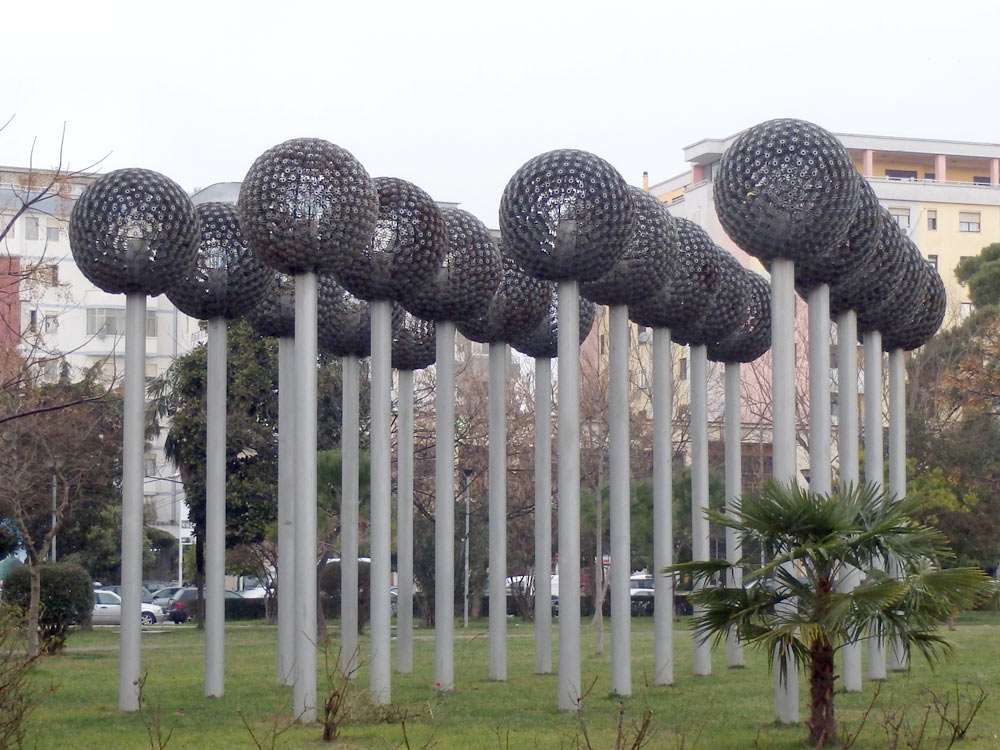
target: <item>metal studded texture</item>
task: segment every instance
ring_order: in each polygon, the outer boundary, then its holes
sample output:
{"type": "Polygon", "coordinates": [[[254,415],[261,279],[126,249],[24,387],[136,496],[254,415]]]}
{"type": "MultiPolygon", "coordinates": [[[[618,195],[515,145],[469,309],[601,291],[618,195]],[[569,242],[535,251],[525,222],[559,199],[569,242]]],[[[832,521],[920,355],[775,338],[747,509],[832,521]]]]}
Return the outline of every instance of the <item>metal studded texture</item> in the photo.
{"type": "Polygon", "coordinates": [[[187,315],[200,319],[221,318],[232,319],[240,316],[256,304],[273,272],[266,268],[247,245],[240,231],[236,208],[232,204],[211,202],[198,205],[195,210],[200,230],[200,238],[195,255],[185,267],[183,275],[166,290],[167,296],[175,306],[187,315]]]}
{"type": "Polygon", "coordinates": [[[503,266],[500,251],[485,225],[478,218],[461,209],[448,207],[440,209],[447,231],[447,249],[435,274],[428,283],[404,288],[402,303],[408,311],[421,318],[434,321],[459,321],[485,315],[501,281],[503,266]]]}
{"type": "Polygon", "coordinates": [[[332,272],[340,284],[357,297],[369,301],[378,300],[400,302],[408,295],[431,283],[441,264],[447,249],[447,232],[441,212],[429,195],[417,186],[399,178],[379,177],[374,180],[378,198],[378,219],[368,244],[341,248],[332,272]]]}
{"type": "Polygon", "coordinates": [[[926,263],[915,244],[900,230],[898,234],[901,247],[902,263],[885,274],[882,286],[883,293],[877,305],[858,311],[858,330],[863,332],[870,330],[889,331],[904,326],[918,301],[921,290],[921,277],[926,263]]]}
{"type": "MultiPolygon", "coordinates": [[[[521,336],[515,338],[510,342],[514,348],[528,356],[536,358],[546,358],[550,359],[558,356],[558,292],[553,292],[547,316],[532,330],[521,336]]],[[[579,342],[582,344],[589,334],[595,321],[596,309],[594,302],[580,295],[579,300],[579,342]]]]}
{"type": "Polygon", "coordinates": [[[457,331],[470,340],[482,343],[509,342],[540,324],[548,312],[554,289],[551,283],[530,277],[523,272],[513,258],[502,253],[503,275],[498,289],[490,301],[486,313],[478,317],[457,322],[457,331]]]}
{"type": "Polygon", "coordinates": [[[678,218],[674,220],[677,235],[677,251],[673,267],[673,275],[659,291],[629,306],[629,316],[634,322],[651,327],[675,328],[692,326],[702,316],[712,303],[722,281],[722,252],[701,227],[686,219],[678,218]]]}
{"type": "Polygon", "coordinates": [[[764,354],[771,347],[771,293],[769,281],[761,275],[749,270],[744,270],[746,277],[744,283],[747,290],[747,304],[743,321],[735,331],[721,341],[709,343],[707,347],[708,359],[719,362],[752,362],[764,354]]]}
{"type": "Polygon", "coordinates": [[[405,311],[401,323],[395,332],[392,343],[392,353],[391,357],[392,367],[398,370],[415,370],[427,367],[434,363],[436,359],[436,327],[434,322],[421,319],[405,311]]]}
{"type": "Polygon", "coordinates": [[[597,280],[581,283],[580,290],[582,295],[602,305],[627,305],[655,293],[665,284],[672,274],[677,252],[677,233],[673,219],[659,200],[644,190],[629,186],[635,207],[635,223],[624,252],[615,265],[597,280]]]}
{"type": "Polygon", "coordinates": [[[883,348],[886,352],[894,349],[913,350],[923,345],[937,332],[943,321],[946,310],[946,294],[944,285],[938,271],[925,261],[921,274],[918,297],[911,314],[903,324],[884,332],[882,338],[883,348]]]}
{"type": "MultiPolygon", "coordinates": [[[[366,357],[370,355],[371,341],[371,323],[369,303],[359,299],[345,290],[330,276],[321,274],[318,278],[318,295],[317,324],[318,344],[321,349],[339,357],[349,356],[366,357]]],[[[398,323],[398,317],[394,309],[393,321],[398,323]]]]}
{"type": "Polygon", "coordinates": [[[743,266],[730,254],[718,247],[720,262],[720,282],[717,292],[709,305],[704,309],[704,314],[691,325],[678,326],[671,329],[672,339],[678,343],[693,345],[707,344],[720,341],[734,332],[739,327],[746,314],[747,298],[747,279],[743,266]]]}
{"type": "Polygon", "coordinates": [[[831,249],[844,241],[856,213],[859,196],[859,184],[852,161],[841,143],[829,132],[811,123],[794,119],[776,119],[759,124],[743,132],[723,155],[714,187],[716,209],[723,227],[732,239],[747,252],[763,260],[782,258],[798,261],[821,260],[831,249]]]}
{"type": "Polygon", "coordinates": [[[266,284],[265,289],[255,305],[245,313],[245,318],[260,335],[268,337],[295,337],[295,328],[294,279],[287,275],[273,271],[266,284]]]}
{"type": "Polygon", "coordinates": [[[882,228],[880,216],[882,210],[874,191],[863,177],[857,174],[856,178],[859,183],[859,205],[845,240],[829,249],[823,255],[800,258],[794,267],[796,288],[805,296],[808,290],[822,284],[833,284],[838,283],[863,270],[870,264],[877,250],[882,228]]]}
{"type": "Polygon", "coordinates": [[[852,273],[831,285],[830,294],[831,315],[835,316],[844,311],[850,309],[857,311],[874,309],[885,301],[884,295],[887,276],[897,274],[905,261],[904,249],[901,230],[887,210],[880,207],[879,212],[876,248],[869,261],[852,273]]]}
{"type": "Polygon", "coordinates": [[[110,293],[141,293],[154,296],[160,294],[177,281],[197,250],[198,226],[192,202],[178,185],[164,175],[149,170],[132,168],[113,171],[100,177],[89,186],[75,203],[70,217],[69,236],[74,260],[85,277],[99,288],[110,293]]]}
{"type": "Polygon", "coordinates": [[[571,280],[592,281],[608,272],[623,254],[634,224],[635,214],[632,196],[622,176],[603,159],[584,151],[565,149],[544,153],[528,161],[511,177],[502,194],[499,220],[502,237],[508,251],[528,274],[537,278],[555,281],[571,280]]]}
{"type": "Polygon", "coordinates": [[[341,255],[359,251],[370,243],[378,212],[378,201],[373,183],[365,169],[347,150],[322,139],[300,138],[290,140],[273,147],[258,157],[243,180],[237,205],[242,230],[247,242],[264,263],[287,274],[310,272],[331,272],[341,255]]]}

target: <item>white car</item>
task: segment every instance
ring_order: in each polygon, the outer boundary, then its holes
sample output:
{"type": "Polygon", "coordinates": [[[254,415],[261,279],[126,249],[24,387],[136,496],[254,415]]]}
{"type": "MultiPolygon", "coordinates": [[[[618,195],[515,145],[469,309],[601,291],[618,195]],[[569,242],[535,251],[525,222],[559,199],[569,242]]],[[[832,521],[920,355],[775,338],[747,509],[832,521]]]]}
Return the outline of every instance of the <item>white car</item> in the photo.
{"type": "MultiPolygon", "coordinates": [[[[119,595],[111,591],[99,589],[94,591],[95,602],[92,612],[92,624],[97,625],[121,625],[121,599],[119,595]]],[[[159,622],[163,622],[165,618],[164,611],[161,607],[153,604],[142,603],[140,619],[141,624],[146,626],[155,624],[159,622]]]]}

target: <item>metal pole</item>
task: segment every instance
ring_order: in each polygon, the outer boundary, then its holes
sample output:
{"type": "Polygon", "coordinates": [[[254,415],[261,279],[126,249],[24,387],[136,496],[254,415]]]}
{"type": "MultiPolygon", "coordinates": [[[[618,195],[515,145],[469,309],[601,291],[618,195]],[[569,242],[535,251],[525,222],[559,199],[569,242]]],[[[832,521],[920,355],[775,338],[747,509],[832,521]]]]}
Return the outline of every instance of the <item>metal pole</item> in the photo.
{"type": "Polygon", "coordinates": [[[470,490],[471,478],[471,470],[464,470],[465,520],[464,538],[463,549],[464,571],[463,606],[463,628],[468,629],[469,605],[470,563],[470,510],[471,494],[470,490]]]}
{"type": "Polygon", "coordinates": [[[559,391],[558,414],[558,548],[559,598],[558,707],[564,711],[576,711],[581,697],[580,637],[580,450],[579,403],[579,286],[577,281],[561,281],[558,286],[558,379],[559,391]]]}
{"type": "Polygon", "coordinates": [[[809,291],[808,299],[809,351],[809,447],[810,470],[809,483],[811,492],[826,495],[832,491],[831,410],[830,346],[830,292],[828,284],[820,284],[809,291]]]}
{"type": "MultiPolygon", "coordinates": [[[[848,310],[838,315],[837,322],[838,408],[838,439],[840,489],[859,486],[858,423],[857,322],[856,311],[848,310]]],[[[860,692],[862,687],[861,648],[859,642],[845,644],[841,649],[842,659],[842,683],[846,692],[860,692]]],[[[860,571],[853,567],[845,570],[838,587],[844,593],[852,591],[860,582],[860,571]]]]}
{"type": "Polygon", "coordinates": [[[397,430],[397,507],[397,555],[398,575],[397,598],[397,673],[409,673],[413,672],[413,579],[413,493],[414,395],[412,370],[398,370],[398,398],[399,420],[397,430]]]}
{"type": "Polygon", "coordinates": [[[611,675],[611,693],[624,696],[631,695],[631,596],[629,578],[631,570],[630,547],[630,497],[628,363],[629,324],[626,305],[616,305],[609,308],[609,451],[610,509],[611,675]]]}
{"type": "MultiPolygon", "coordinates": [[[[51,527],[54,531],[57,523],[57,480],[56,469],[53,467],[51,486],[51,527]]],[[[50,558],[53,563],[57,562],[57,542],[56,535],[54,532],[51,539],[50,552],[50,558]]]]}
{"type": "Polygon", "coordinates": [[[370,692],[373,703],[384,705],[391,702],[391,616],[390,612],[391,550],[391,351],[392,332],[391,323],[391,303],[387,301],[372,301],[371,306],[371,422],[370,432],[371,452],[371,533],[370,600],[371,621],[370,642],[370,692]]]}
{"type": "Polygon", "coordinates": [[[673,562],[672,496],[673,364],[671,353],[671,337],[669,329],[656,327],[652,330],[653,342],[652,360],[653,380],[653,505],[654,655],[654,685],[673,685],[673,619],[674,613],[673,590],[673,578],[661,571],[673,562]]]}
{"type": "MultiPolygon", "coordinates": [[[[724,366],[725,392],[724,400],[725,458],[725,482],[726,512],[728,516],[734,517],[742,494],[742,430],[741,407],[741,366],[739,362],[726,362],[724,366]]],[[[727,562],[737,567],[731,568],[726,585],[732,588],[742,588],[742,568],[738,566],[742,553],[739,536],[734,528],[726,528],[725,533],[727,562]]],[[[726,642],[727,666],[731,668],[744,667],[743,646],[732,632],[726,642]]]]}
{"type": "Polygon", "coordinates": [[[535,674],[548,674],[552,673],[551,535],[552,490],[551,479],[551,360],[547,358],[535,358],[535,433],[534,456],[535,490],[535,605],[534,609],[535,625],[535,674]]]}
{"type": "Polygon", "coordinates": [[[342,358],[342,409],[341,456],[342,460],[341,521],[341,646],[339,664],[341,674],[353,679],[357,674],[359,663],[359,572],[358,567],[359,501],[359,385],[360,373],[359,358],[353,354],[342,358]]]}
{"type": "Polygon", "coordinates": [[[220,697],[224,694],[225,619],[224,598],[226,503],[226,402],[227,398],[226,363],[227,330],[225,320],[219,316],[207,321],[206,480],[205,600],[204,605],[205,643],[205,696],[220,697]]]}
{"type": "MultiPolygon", "coordinates": [[[[797,482],[795,436],[794,342],[795,320],[794,287],[794,262],[786,259],[774,259],[771,269],[772,308],[772,356],[773,476],[776,481],[786,484],[797,482]]],[[[797,723],[799,717],[797,668],[792,653],[786,651],[775,654],[774,685],[776,720],[784,724],[797,723]]]]}
{"type": "Polygon", "coordinates": [[[489,594],[490,598],[489,617],[489,676],[491,680],[502,681],[507,677],[506,651],[506,455],[506,355],[507,347],[505,343],[490,343],[489,347],[488,420],[489,448],[488,452],[489,474],[489,594]]]}
{"type": "Polygon", "coordinates": [[[129,293],[126,297],[126,323],[123,432],[122,547],[121,577],[122,581],[122,603],[120,632],[119,711],[134,711],[139,709],[138,687],[141,671],[140,636],[143,517],[143,485],[144,407],[146,296],[140,293],[129,293]]]}
{"type": "MultiPolygon", "coordinates": [[[[692,498],[692,559],[698,561],[709,560],[709,524],[704,514],[709,506],[708,479],[707,398],[707,347],[703,345],[690,345],[691,468],[692,498]]],[[[711,675],[711,646],[708,640],[696,638],[694,645],[694,674],[711,675]]],[[[702,613],[703,609],[699,607],[694,611],[696,616],[702,613]]],[[[703,582],[698,584],[699,589],[704,586],[703,582]]]]}
{"type": "MultiPolygon", "coordinates": [[[[882,372],[882,358],[881,335],[878,331],[869,331],[864,334],[864,433],[865,475],[866,483],[874,486],[877,492],[882,492],[884,486],[883,471],[882,372]]],[[[885,643],[880,633],[872,633],[868,643],[868,654],[867,675],[870,680],[886,680],[886,656],[885,643]]],[[[879,567],[884,563],[880,560],[874,560],[873,565],[879,567]]]]}
{"type": "Polygon", "coordinates": [[[278,654],[277,659],[279,684],[294,685],[295,653],[294,599],[295,590],[294,559],[295,541],[294,534],[295,490],[294,471],[295,407],[295,386],[294,337],[286,336],[278,339],[278,566],[278,654]]]}
{"type": "Polygon", "coordinates": [[[439,322],[436,326],[436,359],[437,379],[435,393],[436,425],[435,484],[436,489],[435,502],[435,687],[441,691],[451,691],[454,687],[454,517],[455,372],[454,353],[456,326],[451,322],[439,322]]]}
{"type": "MultiPolygon", "coordinates": [[[[903,349],[894,348],[888,354],[889,405],[889,440],[888,453],[889,487],[890,495],[897,499],[905,497],[907,491],[906,482],[906,424],[905,401],[905,363],[903,349]]],[[[905,645],[901,640],[894,638],[889,645],[889,669],[896,671],[906,670],[908,661],[905,645]]],[[[890,574],[898,578],[900,574],[896,561],[891,558],[887,562],[890,574]]]]}
{"type": "Polygon", "coordinates": [[[296,671],[293,689],[293,714],[301,723],[312,723],[316,716],[316,640],[317,632],[316,605],[317,601],[316,568],[316,518],[317,370],[317,277],[314,272],[295,275],[295,394],[296,402],[294,463],[295,469],[295,506],[294,525],[295,547],[295,657],[296,671]]]}

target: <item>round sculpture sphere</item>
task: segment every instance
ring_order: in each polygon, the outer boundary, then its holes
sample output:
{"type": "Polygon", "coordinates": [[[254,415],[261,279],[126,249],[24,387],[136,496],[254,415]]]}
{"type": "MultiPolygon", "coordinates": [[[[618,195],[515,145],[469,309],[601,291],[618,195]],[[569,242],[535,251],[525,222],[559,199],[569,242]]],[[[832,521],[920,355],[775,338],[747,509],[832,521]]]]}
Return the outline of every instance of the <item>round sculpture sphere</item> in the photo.
{"type": "Polygon", "coordinates": [[[427,283],[404,288],[403,304],[408,311],[421,318],[434,321],[459,321],[484,315],[501,281],[503,266],[500,251],[485,225],[472,214],[458,208],[446,207],[440,210],[447,230],[447,247],[444,257],[435,274],[427,283]]]}
{"type": "Polygon", "coordinates": [[[769,281],[761,275],[745,269],[747,294],[747,303],[743,322],[734,332],[721,341],[708,343],[707,354],[710,361],[751,363],[764,354],[771,347],[771,293],[769,281]]]}
{"type": "Polygon", "coordinates": [[[903,327],[912,314],[920,296],[923,272],[926,263],[915,244],[900,229],[897,233],[897,241],[901,249],[899,263],[885,272],[879,287],[878,302],[870,307],[857,310],[858,330],[862,332],[873,330],[883,332],[903,327]]]}
{"type": "Polygon", "coordinates": [[[405,311],[401,323],[393,336],[391,361],[392,367],[398,370],[415,370],[427,367],[434,363],[436,359],[436,327],[434,322],[421,319],[405,311]]]}
{"type": "Polygon", "coordinates": [[[921,275],[920,288],[916,304],[906,321],[902,325],[884,332],[882,338],[883,349],[888,352],[894,349],[913,350],[925,344],[939,329],[944,318],[947,300],[944,284],[938,272],[930,264],[925,262],[921,275]]]}
{"type": "Polygon", "coordinates": [[[503,273],[499,287],[489,303],[486,313],[475,318],[458,321],[457,330],[469,340],[482,343],[509,342],[518,336],[523,335],[541,322],[549,310],[550,301],[554,292],[552,284],[527,276],[512,258],[502,253],[503,273]]]}
{"type": "Polygon", "coordinates": [[[671,329],[672,339],[677,343],[689,345],[705,345],[723,340],[737,330],[746,316],[747,300],[747,274],[741,264],[730,254],[717,246],[719,259],[720,281],[716,292],[710,304],[705,307],[703,315],[690,324],[679,325],[671,329]]]}
{"type": "Polygon", "coordinates": [[[794,119],[776,119],[759,124],[743,132],[723,154],[714,186],[716,209],[723,228],[738,245],[750,254],[767,261],[776,258],[820,262],[829,249],[843,242],[856,213],[859,196],[859,184],[853,164],[843,145],[829,132],[811,123],[794,119]]]}
{"type": "Polygon", "coordinates": [[[281,338],[292,338],[295,334],[295,283],[293,277],[273,271],[263,292],[259,297],[256,304],[245,313],[245,318],[261,336],[281,338]]]}
{"type": "MultiPolygon", "coordinates": [[[[351,356],[362,358],[370,355],[371,341],[371,323],[369,303],[359,299],[345,290],[330,276],[321,274],[318,278],[318,322],[317,326],[318,346],[325,351],[338,357],[351,356]]],[[[399,315],[394,314],[393,319],[398,324],[399,315]]]]}
{"type": "Polygon", "coordinates": [[[619,173],[603,159],[584,151],[565,149],[544,153],[528,161],[511,177],[502,194],[499,219],[501,233],[507,250],[528,274],[537,278],[555,281],[574,280],[591,281],[608,272],[622,255],[633,227],[635,215],[633,200],[627,185],[619,173]]]}
{"type": "Polygon", "coordinates": [[[256,304],[273,273],[262,264],[245,242],[240,231],[236,208],[232,204],[211,202],[198,205],[195,210],[200,229],[200,238],[195,255],[185,268],[183,276],[166,290],[167,297],[185,314],[200,319],[220,318],[232,319],[242,315],[256,304]]]}
{"type": "Polygon", "coordinates": [[[905,261],[900,229],[886,209],[880,207],[874,252],[866,262],[853,272],[831,285],[830,292],[831,315],[836,316],[849,309],[857,311],[871,309],[879,305],[884,299],[884,286],[887,273],[894,273],[905,261]]]}
{"type": "Polygon", "coordinates": [[[655,328],[672,328],[693,326],[709,307],[714,299],[722,280],[721,257],[719,248],[701,227],[686,219],[678,218],[674,220],[677,236],[677,249],[673,266],[673,274],[667,283],[655,293],[629,306],[629,316],[636,323],[655,328]]]}
{"type": "Polygon", "coordinates": [[[379,300],[400,302],[409,294],[431,283],[447,250],[447,232],[441,212],[428,194],[412,183],[397,178],[379,177],[374,180],[378,202],[378,220],[367,244],[340,248],[332,273],[342,286],[359,298],[370,301],[379,300]]]}
{"type": "Polygon", "coordinates": [[[270,149],[257,158],[244,179],[237,204],[242,230],[247,242],[265,264],[285,273],[331,272],[342,255],[358,252],[369,244],[378,214],[378,200],[373,183],[365,169],[347,150],[321,139],[299,138],[287,141],[270,149]]]}
{"type": "Polygon", "coordinates": [[[677,233],[673,219],[659,200],[646,191],[629,186],[635,207],[635,224],[623,254],[611,269],[596,280],[581,283],[580,294],[599,304],[606,305],[628,305],[654,294],[665,285],[673,273],[677,248],[677,233]]]}
{"type": "Polygon", "coordinates": [[[181,277],[197,250],[198,226],[193,204],[181,188],[169,178],[150,170],[130,168],[111,172],[100,177],[89,186],[75,203],[70,217],[69,238],[75,262],[85,277],[99,288],[110,293],[139,293],[153,296],[161,294],[181,277]]]}
{"type": "MultiPolygon", "coordinates": [[[[548,315],[532,330],[511,340],[511,345],[525,355],[540,359],[550,359],[558,356],[558,292],[554,292],[549,307],[548,315]]],[[[580,295],[578,316],[579,326],[579,342],[582,344],[589,334],[595,321],[596,309],[594,302],[580,295]]]]}

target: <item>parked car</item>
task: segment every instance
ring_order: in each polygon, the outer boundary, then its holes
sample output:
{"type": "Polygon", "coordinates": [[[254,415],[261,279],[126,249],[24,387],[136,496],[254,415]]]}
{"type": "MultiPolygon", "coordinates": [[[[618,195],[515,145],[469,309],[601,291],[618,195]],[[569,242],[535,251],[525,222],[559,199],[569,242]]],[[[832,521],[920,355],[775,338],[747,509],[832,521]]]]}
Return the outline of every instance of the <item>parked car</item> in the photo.
{"type": "MultiPolygon", "coordinates": [[[[169,605],[166,609],[167,615],[172,622],[179,624],[186,622],[191,616],[192,606],[197,602],[198,594],[198,589],[195,587],[183,587],[179,591],[170,601],[169,605]]],[[[240,599],[244,598],[238,592],[226,589],[223,594],[226,599],[240,599]]]]}
{"type": "MultiPolygon", "coordinates": [[[[94,592],[95,601],[92,611],[91,621],[94,625],[121,625],[121,597],[116,593],[106,589],[99,589],[94,592]]],[[[164,610],[159,606],[143,602],[141,606],[140,623],[149,626],[165,620],[164,610]]]]}
{"type": "Polygon", "coordinates": [[[170,602],[184,586],[168,586],[154,591],[150,602],[165,609],[169,608],[170,602]]]}
{"type": "MultiPolygon", "coordinates": [[[[148,589],[145,585],[141,585],[140,588],[141,602],[152,604],[153,602],[153,592],[148,589]]],[[[108,585],[100,587],[104,590],[111,591],[121,596],[121,591],[122,587],[119,585],[108,585]]]]}

